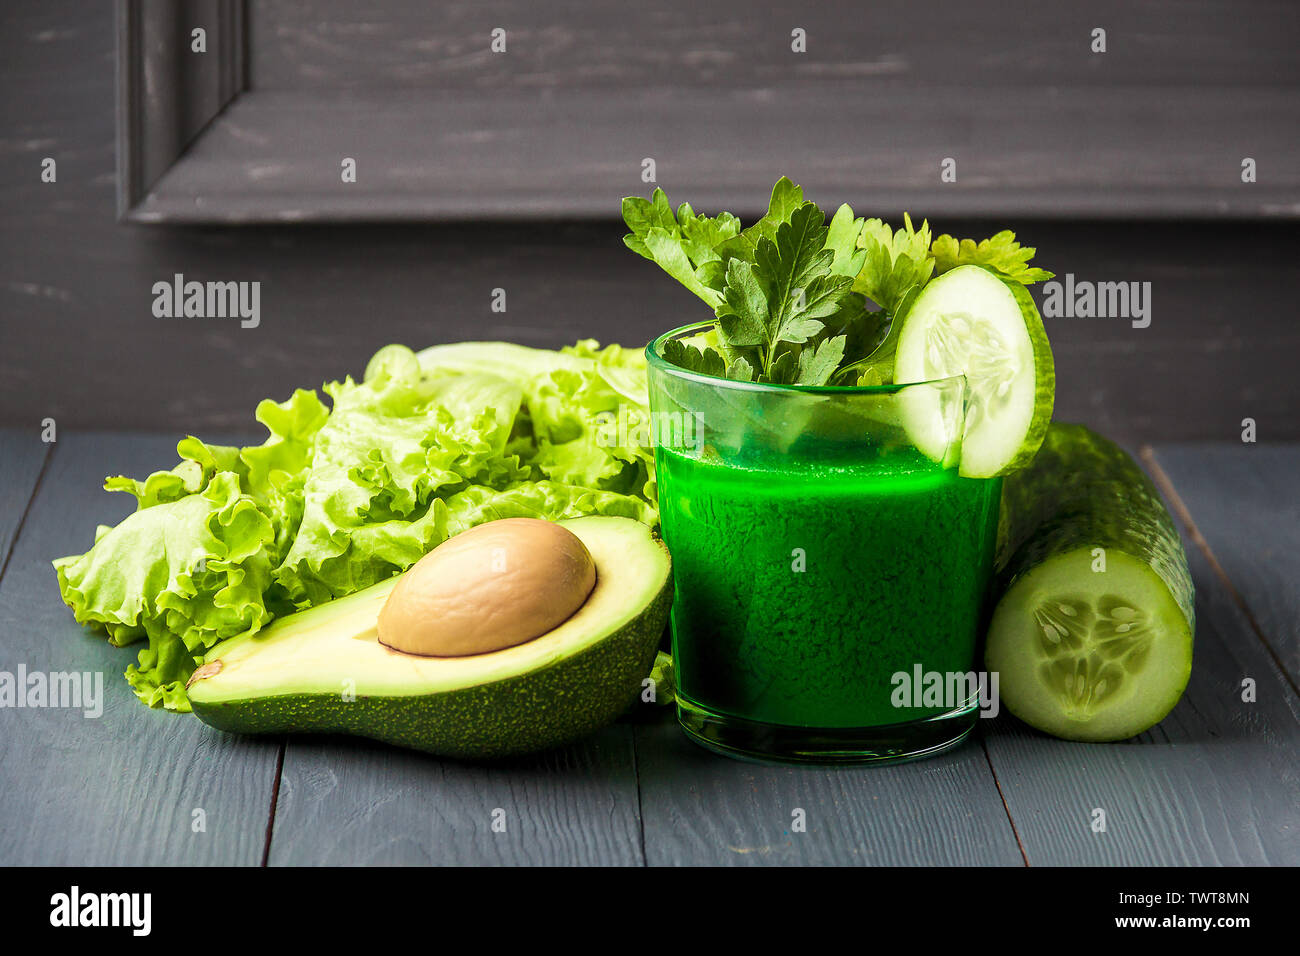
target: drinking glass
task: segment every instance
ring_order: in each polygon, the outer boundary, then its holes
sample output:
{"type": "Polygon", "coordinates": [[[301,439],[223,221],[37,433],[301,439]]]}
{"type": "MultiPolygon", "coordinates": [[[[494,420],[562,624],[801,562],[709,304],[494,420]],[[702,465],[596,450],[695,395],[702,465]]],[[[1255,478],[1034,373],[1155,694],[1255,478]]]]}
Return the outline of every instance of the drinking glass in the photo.
{"type": "Polygon", "coordinates": [[[963,740],[978,718],[981,685],[976,663],[993,566],[1001,479],[972,479],[959,475],[968,394],[964,377],[880,387],[822,387],[745,383],[688,371],[664,361],[663,346],[668,339],[699,341],[711,322],[667,332],[647,348],[650,409],[663,537],[672,555],[675,581],[672,628],[679,723],[693,741],[728,755],[781,762],[853,763],[912,758],[938,752],[963,740]]]}

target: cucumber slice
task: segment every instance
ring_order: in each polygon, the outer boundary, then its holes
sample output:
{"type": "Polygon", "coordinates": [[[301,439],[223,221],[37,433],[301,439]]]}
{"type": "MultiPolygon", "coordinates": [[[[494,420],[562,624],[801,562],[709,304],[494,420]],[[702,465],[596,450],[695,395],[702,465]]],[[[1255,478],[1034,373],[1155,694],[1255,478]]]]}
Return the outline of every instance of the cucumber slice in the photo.
{"type": "MultiPolygon", "coordinates": [[[[969,398],[961,450],[960,473],[970,477],[990,477],[1018,470],[1034,458],[1051,418],[1056,383],[1051,349],[1039,312],[1024,286],[980,265],[965,265],[953,269],[925,285],[906,316],[898,340],[893,379],[898,383],[919,382],[965,374],[969,398]]],[[[956,440],[936,398],[922,390],[904,394],[909,434],[921,450],[937,461],[949,457],[956,440]]]]}
{"type": "Polygon", "coordinates": [[[1004,480],[999,554],[998,601],[990,623],[985,655],[986,669],[999,672],[1000,699],[1011,713],[1040,730],[1070,740],[1105,741],[1129,738],[1160,722],[1180,699],[1190,675],[1194,628],[1193,585],[1178,533],[1153,484],[1122,448],[1080,425],[1052,424],[1032,466],[1004,480]]]}

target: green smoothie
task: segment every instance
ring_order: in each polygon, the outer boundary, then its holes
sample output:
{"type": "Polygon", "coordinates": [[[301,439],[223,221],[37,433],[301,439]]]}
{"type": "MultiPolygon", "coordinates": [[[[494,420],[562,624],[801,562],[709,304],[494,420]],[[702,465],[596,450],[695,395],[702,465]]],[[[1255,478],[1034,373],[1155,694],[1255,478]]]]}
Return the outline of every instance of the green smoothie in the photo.
{"type": "Polygon", "coordinates": [[[1000,479],[965,479],[908,448],[863,462],[801,455],[797,446],[780,455],[732,455],[723,463],[711,459],[707,447],[698,456],[657,449],[659,496],[664,537],[672,552],[676,586],[672,618],[679,696],[713,713],[771,724],[809,728],[861,728],[917,721],[949,708],[896,707],[894,674],[916,670],[966,673],[973,669],[996,536],[1000,479]]]}

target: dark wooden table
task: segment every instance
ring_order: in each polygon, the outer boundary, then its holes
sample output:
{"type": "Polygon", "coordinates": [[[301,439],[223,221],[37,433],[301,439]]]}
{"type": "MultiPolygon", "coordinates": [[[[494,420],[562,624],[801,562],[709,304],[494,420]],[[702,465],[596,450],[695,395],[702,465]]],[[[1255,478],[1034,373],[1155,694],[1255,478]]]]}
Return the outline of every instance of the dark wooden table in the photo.
{"type": "Polygon", "coordinates": [[[243,739],[222,734],[189,717],[141,708],[120,675],[136,650],[117,650],[79,628],[59,598],[50,558],[86,550],[95,524],[120,521],[130,502],[99,491],[105,473],[141,474],[174,464],[175,436],[110,433],[63,434],[50,446],[32,432],[0,431],[0,671],[102,671],[106,702],[98,720],[71,709],[0,709],[0,864],[778,864],[1215,865],[1300,864],[1300,445],[1172,444],[1142,449],[1142,460],[1169,497],[1184,534],[1197,587],[1196,661],[1188,693],[1164,723],[1126,744],[1084,745],[1045,738],[1006,716],[983,723],[975,739],[947,755],[907,765],[836,771],[755,766],[715,757],[685,742],[670,718],[619,723],[568,749],[491,767],[445,761],[362,741],[326,738],[243,739]],[[793,814],[806,813],[807,832],[792,832],[793,814]],[[1254,702],[1242,701],[1245,679],[1255,682],[1254,702]],[[1105,832],[1094,831],[1097,809],[1105,811],[1105,832]]]}

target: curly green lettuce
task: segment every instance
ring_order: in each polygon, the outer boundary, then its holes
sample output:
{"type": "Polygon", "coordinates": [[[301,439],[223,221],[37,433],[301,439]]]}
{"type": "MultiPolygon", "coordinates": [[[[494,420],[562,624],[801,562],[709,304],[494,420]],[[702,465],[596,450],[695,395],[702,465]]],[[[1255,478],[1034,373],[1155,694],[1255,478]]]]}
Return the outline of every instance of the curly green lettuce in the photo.
{"type": "Polygon", "coordinates": [[[110,477],[104,487],[133,494],[139,509],[114,528],[101,528],[90,551],[54,561],[60,592],[80,623],[100,628],[115,646],[147,641],[126,676],[138,697],[149,706],[188,711],[184,685],[208,648],[227,637],[266,626],[275,616],[355,592],[405,569],[447,537],[497,517],[530,516],[555,520],[589,514],[621,515],[657,525],[652,449],[629,424],[648,420],[644,360],[641,352],[585,341],[559,352],[500,343],[463,343],[415,352],[393,345],[375,354],[361,383],[349,379],[324,385],[331,409],[312,391],[300,390],[284,403],[262,401],[255,415],[270,433],[264,444],[242,448],[212,445],[190,436],[178,443],[179,465],[141,479],[110,477]]]}
{"type": "Polygon", "coordinates": [[[256,415],[271,433],[264,444],[243,449],[206,444],[191,436],[178,443],[179,465],[139,481],[121,477],[107,479],[105,489],[134,494],[138,510],[114,528],[101,528],[91,549],[84,554],[54,561],[61,594],[79,622],[101,628],[115,646],[148,640],[126,675],[137,696],[150,706],[187,711],[184,686],[203,652],[221,639],[264,626],[273,618],[273,571],[286,549],[302,511],[298,474],[309,459],[312,442],[328,413],[313,392],[299,391],[285,403],[262,402],[256,415]]]}

